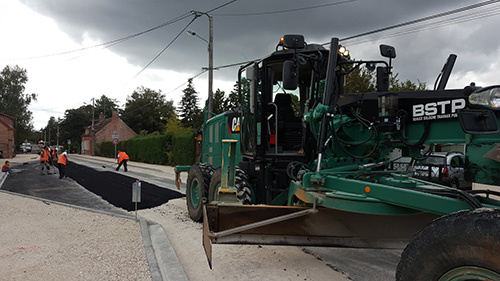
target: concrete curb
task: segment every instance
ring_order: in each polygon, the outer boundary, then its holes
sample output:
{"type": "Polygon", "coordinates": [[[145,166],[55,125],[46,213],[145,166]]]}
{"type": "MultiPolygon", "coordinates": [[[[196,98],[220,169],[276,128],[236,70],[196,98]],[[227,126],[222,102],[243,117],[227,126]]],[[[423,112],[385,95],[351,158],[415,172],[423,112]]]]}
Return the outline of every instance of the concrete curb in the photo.
{"type": "Polygon", "coordinates": [[[1,188],[8,175],[6,172],[2,172],[1,176],[0,177],[0,188],[1,188]]]}
{"type": "Polygon", "coordinates": [[[163,280],[170,281],[187,281],[189,280],[177,256],[166,235],[162,226],[157,224],[149,225],[149,230],[152,244],[154,251],[155,256],[158,263],[159,267],[163,280]]]}
{"type": "Polygon", "coordinates": [[[146,256],[149,266],[152,281],[163,281],[159,266],[156,259],[154,252],[155,252],[151,241],[150,233],[149,229],[148,222],[143,219],[140,219],[141,230],[142,234],[144,247],[146,255],[146,256]]]}

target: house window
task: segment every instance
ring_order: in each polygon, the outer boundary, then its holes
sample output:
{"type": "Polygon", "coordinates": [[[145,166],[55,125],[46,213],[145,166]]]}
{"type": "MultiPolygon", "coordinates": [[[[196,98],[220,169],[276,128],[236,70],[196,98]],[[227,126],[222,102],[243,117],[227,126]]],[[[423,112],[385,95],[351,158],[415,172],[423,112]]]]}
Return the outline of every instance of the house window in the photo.
{"type": "Polygon", "coordinates": [[[85,141],[83,141],[82,146],[82,150],[89,150],[89,141],[87,140],[85,141]]]}

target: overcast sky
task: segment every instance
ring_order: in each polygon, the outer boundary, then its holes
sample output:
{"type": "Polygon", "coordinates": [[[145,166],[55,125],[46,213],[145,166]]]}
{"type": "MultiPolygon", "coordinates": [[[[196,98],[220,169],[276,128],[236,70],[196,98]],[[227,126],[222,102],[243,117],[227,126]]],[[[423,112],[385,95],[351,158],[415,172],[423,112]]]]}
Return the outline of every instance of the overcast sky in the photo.
{"type": "MultiPolygon", "coordinates": [[[[407,0],[322,0],[310,1],[288,0],[207,0],[141,0],[1,0],[0,5],[0,68],[17,65],[27,70],[29,80],[25,92],[38,94],[38,101],[30,106],[34,114],[34,125],[37,130],[44,127],[51,116],[63,118],[65,110],[79,107],[102,95],[117,99],[120,106],[124,105],[127,97],[139,86],[159,90],[178,105],[187,79],[200,73],[208,64],[207,44],[202,40],[183,31],[186,27],[208,41],[209,35],[208,17],[203,15],[195,19],[191,11],[210,12],[214,20],[214,66],[221,66],[261,58],[274,51],[278,39],[285,34],[303,34],[307,43],[326,43],[333,37],[344,38],[469,6],[484,1],[432,0],[411,1],[407,0]],[[165,23],[171,23],[147,33],[110,45],[100,45],[154,28],[165,23]],[[144,69],[164,48],[164,53],[144,69]]],[[[483,86],[499,84],[500,42],[497,31],[500,26],[500,5],[491,0],[489,5],[387,31],[343,41],[355,59],[380,59],[378,44],[394,45],[398,56],[393,62],[394,70],[402,80],[423,81],[431,88],[450,52],[459,56],[447,87],[462,88],[472,82],[483,86]]],[[[214,71],[214,91],[218,88],[228,93],[237,79],[237,66],[214,71]]],[[[207,96],[208,89],[207,72],[194,78],[194,86],[200,97],[200,106],[207,96]]]]}

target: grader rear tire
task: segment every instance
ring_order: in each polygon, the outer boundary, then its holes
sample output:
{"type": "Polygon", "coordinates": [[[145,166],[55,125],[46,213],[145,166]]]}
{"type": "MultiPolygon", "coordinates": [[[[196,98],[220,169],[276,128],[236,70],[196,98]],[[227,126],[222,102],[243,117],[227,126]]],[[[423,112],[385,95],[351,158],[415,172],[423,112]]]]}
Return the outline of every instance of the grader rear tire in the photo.
{"type": "MultiPolygon", "coordinates": [[[[251,191],[247,176],[244,171],[237,167],[235,169],[235,187],[237,190],[237,198],[243,205],[251,204],[251,191]]],[[[211,179],[210,184],[208,195],[208,202],[211,202],[215,200],[217,192],[220,187],[221,181],[221,168],[219,167],[214,172],[211,179]]]]}
{"type": "Polygon", "coordinates": [[[438,280],[442,281],[455,280],[500,280],[500,260],[499,256],[500,250],[500,209],[489,209],[484,208],[470,211],[462,211],[437,219],[414,236],[412,240],[403,252],[396,273],[396,280],[401,281],[438,280]]]}

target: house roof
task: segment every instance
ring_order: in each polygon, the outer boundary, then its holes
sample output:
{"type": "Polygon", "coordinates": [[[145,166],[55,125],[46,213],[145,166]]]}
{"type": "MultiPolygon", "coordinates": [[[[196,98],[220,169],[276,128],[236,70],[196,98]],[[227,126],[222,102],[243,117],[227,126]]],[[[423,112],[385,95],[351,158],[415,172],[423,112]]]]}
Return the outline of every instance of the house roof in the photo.
{"type": "MultiPolygon", "coordinates": [[[[104,128],[106,126],[110,123],[111,123],[112,119],[113,118],[106,118],[102,120],[104,121],[99,122],[94,124],[94,131],[97,132],[104,128]]],[[[83,135],[82,133],[82,137],[85,136],[90,136],[90,134],[88,134],[84,133],[83,135]]],[[[87,129],[91,129],[92,126],[88,126],[84,128],[87,129]]]]}
{"type": "MultiPolygon", "coordinates": [[[[14,130],[14,127],[12,125],[5,123],[0,117],[0,123],[4,125],[6,127],[10,129],[14,130]]],[[[12,120],[14,124],[15,118],[3,113],[0,113],[0,115],[8,118],[12,120]]]]}

